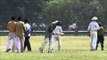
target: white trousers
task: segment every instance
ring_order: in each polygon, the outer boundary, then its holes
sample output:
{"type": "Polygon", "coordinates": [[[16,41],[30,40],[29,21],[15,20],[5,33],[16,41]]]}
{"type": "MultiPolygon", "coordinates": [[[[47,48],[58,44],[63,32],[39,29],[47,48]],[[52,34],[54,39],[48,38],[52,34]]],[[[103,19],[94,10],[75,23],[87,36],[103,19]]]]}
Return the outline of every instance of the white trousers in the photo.
{"type": "Polygon", "coordinates": [[[6,44],[6,49],[10,49],[11,40],[13,40],[11,39],[15,40],[15,35],[16,37],[15,33],[9,33],[8,37],[7,46],[6,44]]]}
{"type": "Polygon", "coordinates": [[[91,36],[90,43],[90,48],[92,49],[96,49],[97,37],[97,32],[95,31],[91,32],[90,33],[90,38],[91,36]]]}
{"type": "Polygon", "coordinates": [[[44,49],[46,45],[49,40],[49,38],[45,38],[42,43],[41,48],[42,49],[44,49]]]}
{"type": "Polygon", "coordinates": [[[13,41],[12,51],[15,52],[20,52],[21,47],[20,42],[20,38],[17,36],[16,35],[14,42],[13,41]]]}
{"type": "Polygon", "coordinates": [[[60,52],[61,48],[61,36],[59,35],[52,35],[52,37],[50,43],[49,51],[50,51],[54,48],[56,40],[58,41],[58,49],[60,52]]]}

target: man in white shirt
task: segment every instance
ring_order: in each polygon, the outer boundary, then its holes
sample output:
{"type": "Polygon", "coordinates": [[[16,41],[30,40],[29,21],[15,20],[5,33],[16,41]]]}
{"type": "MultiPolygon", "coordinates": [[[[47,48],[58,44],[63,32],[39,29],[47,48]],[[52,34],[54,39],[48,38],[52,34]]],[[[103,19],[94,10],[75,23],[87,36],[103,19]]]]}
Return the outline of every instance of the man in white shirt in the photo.
{"type": "Polygon", "coordinates": [[[96,49],[97,36],[97,31],[99,28],[99,26],[97,22],[95,21],[99,19],[96,17],[94,17],[90,20],[92,20],[89,24],[88,29],[86,29],[90,32],[91,42],[90,40],[90,45],[91,51],[95,51],[96,49]]]}
{"type": "Polygon", "coordinates": [[[25,26],[25,36],[24,47],[24,51],[27,46],[28,51],[31,51],[31,46],[29,41],[31,34],[31,30],[32,32],[31,28],[30,24],[29,24],[27,19],[24,20],[25,26]]]}
{"type": "Polygon", "coordinates": [[[53,30],[52,35],[50,42],[50,44],[49,48],[48,53],[52,53],[52,51],[55,45],[55,42],[57,39],[58,43],[58,51],[62,50],[61,49],[61,35],[63,35],[65,34],[61,32],[63,32],[61,25],[61,22],[60,21],[56,23],[56,28],[53,30]]]}
{"type": "Polygon", "coordinates": [[[47,29],[45,33],[45,37],[42,43],[40,48],[39,49],[40,52],[43,53],[43,51],[48,41],[49,41],[49,45],[50,45],[50,41],[52,34],[52,33],[56,26],[56,23],[59,21],[55,21],[51,23],[47,29]]]}

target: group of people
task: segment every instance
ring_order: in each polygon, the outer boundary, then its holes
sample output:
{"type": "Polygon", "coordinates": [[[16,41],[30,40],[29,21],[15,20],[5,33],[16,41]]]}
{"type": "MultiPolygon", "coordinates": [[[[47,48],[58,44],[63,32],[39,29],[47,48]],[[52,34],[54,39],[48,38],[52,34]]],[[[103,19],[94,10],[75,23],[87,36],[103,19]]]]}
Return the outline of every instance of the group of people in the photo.
{"type": "Polygon", "coordinates": [[[45,33],[45,37],[42,43],[40,48],[39,49],[41,50],[39,50],[42,54],[44,52],[44,48],[45,48],[47,42],[49,41],[49,46],[48,53],[52,53],[52,51],[55,45],[56,39],[58,42],[58,51],[62,50],[61,49],[61,36],[64,35],[64,34],[61,26],[62,22],[57,20],[53,22],[49,25],[49,26],[45,33]]]}
{"type": "Polygon", "coordinates": [[[18,17],[17,20],[15,17],[11,17],[10,21],[8,23],[7,27],[9,31],[8,39],[6,47],[6,52],[9,52],[11,50],[10,47],[11,40],[13,39],[12,51],[15,52],[19,53],[20,52],[24,52],[25,48],[27,47],[29,52],[30,50],[31,52],[31,48],[29,40],[31,33],[31,29],[32,31],[30,24],[29,24],[27,19],[24,19],[23,21],[22,17],[18,17]]]}
{"type": "MultiPolygon", "coordinates": [[[[17,51],[15,52],[24,52],[26,47],[28,48],[28,51],[31,51],[31,48],[29,40],[31,35],[32,28],[31,28],[30,24],[29,24],[27,19],[24,19],[24,20],[20,17],[18,17],[17,21],[15,17],[11,17],[11,19],[8,23],[8,28],[9,32],[8,39],[6,47],[7,48],[6,52],[9,52],[11,50],[10,47],[10,43],[11,39],[13,39],[13,43],[12,50],[13,52],[17,51]]],[[[45,36],[43,41],[39,49],[39,50],[42,54],[44,51],[45,45],[46,47],[47,42],[49,42],[49,46],[48,53],[52,53],[53,49],[55,45],[56,39],[58,42],[58,51],[62,50],[61,49],[61,36],[64,35],[62,28],[62,22],[57,20],[53,22],[49,24],[49,25],[45,33],[45,36]]],[[[101,50],[104,50],[104,32],[105,32],[103,27],[100,21],[99,23],[95,21],[99,20],[98,19],[97,17],[94,17],[90,20],[92,20],[89,24],[88,28],[87,30],[91,33],[89,34],[91,38],[90,43],[90,47],[91,51],[93,51],[97,50],[99,42],[101,43],[101,50]]]]}
{"type": "Polygon", "coordinates": [[[98,18],[95,16],[90,20],[92,20],[89,24],[88,29],[87,30],[91,33],[89,35],[91,39],[90,42],[90,50],[92,51],[96,51],[98,47],[98,44],[101,43],[101,50],[104,50],[104,33],[105,31],[101,23],[102,22],[97,22],[98,18]]]}
{"type": "MultiPolygon", "coordinates": [[[[27,18],[26,20],[25,18],[24,20],[20,17],[19,16],[17,20],[15,17],[11,17],[11,19],[8,23],[8,27],[7,25],[9,32],[8,39],[6,47],[6,52],[9,52],[11,50],[10,47],[11,40],[13,39],[12,51],[15,52],[19,52],[17,53],[22,52],[24,52],[26,47],[28,48],[28,51],[31,51],[31,48],[29,40],[31,35],[32,30],[33,30],[29,23],[28,22],[27,18]]],[[[39,51],[43,53],[43,51],[47,42],[49,41],[49,48],[48,52],[51,53],[54,47],[56,39],[57,41],[58,39],[58,49],[60,52],[61,48],[61,39],[60,39],[62,34],[63,36],[64,34],[61,26],[62,22],[57,20],[53,22],[49,25],[49,26],[46,31],[44,40],[40,48],[39,47],[40,50],[39,51]]]]}

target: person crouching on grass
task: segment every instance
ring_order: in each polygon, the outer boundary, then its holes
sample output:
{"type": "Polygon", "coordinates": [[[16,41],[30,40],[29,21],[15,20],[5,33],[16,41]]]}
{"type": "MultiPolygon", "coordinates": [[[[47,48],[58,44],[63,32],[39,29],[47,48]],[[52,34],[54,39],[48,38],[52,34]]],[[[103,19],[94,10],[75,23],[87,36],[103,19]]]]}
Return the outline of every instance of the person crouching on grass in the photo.
{"type": "Polygon", "coordinates": [[[53,30],[52,35],[50,42],[50,44],[49,48],[48,53],[52,53],[52,51],[55,45],[55,42],[57,39],[58,43],[58,51],[62,50],[61,49],[61,35],[64,35],[61,25],[62,24],[60,20],[59,22],[56,23],[56,28],[53,30]]]}
{"type": "Polygon", "coordinates": [[[102,22],[97,23],[99,24],[99,28],[101,28],[97,31],[98,33],[97,37],[97,41],[96,50],[97,50],[99,42],[100,44],[101,42],[101,50],[104,50],[104,33],[105,31],[101,23],[102,22]]]}

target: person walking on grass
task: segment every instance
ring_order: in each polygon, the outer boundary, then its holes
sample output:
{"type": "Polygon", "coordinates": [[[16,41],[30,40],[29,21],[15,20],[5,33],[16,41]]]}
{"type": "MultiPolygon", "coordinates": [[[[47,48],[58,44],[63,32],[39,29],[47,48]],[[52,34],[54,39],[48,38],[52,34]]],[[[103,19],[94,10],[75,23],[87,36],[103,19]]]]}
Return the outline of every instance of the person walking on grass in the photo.
{"type": "Polygon", "coordinates": [[[62,24],[60,20],[59,22],[56,23],[56,28],[53,30],[52,35],[50,42],[50,44],[49,48],[48,53],[52,53],[52,51],[55,45],[56,39],[58,42],[58,51],[62,50],[61,49],[61,35],[64,35],[61,25],[62,24]]]}
{"type": "Polygon", "coordinates": [[[14,42],[15,38],[15,28],[16,24],[15,17],[11,17],[11,19],[8,23],[8,26],[7,27],[9,31],[7,44],[6,47],[7,50],[5,51],[8,52],[12,49],[10,49],[11,40],[13,39],[14,42]]]}
{"type": "Polygon", "coordinates": [[[27,19],[24,20],[25,26],[25,36],[24,47],[24,51],[27,46],[28,51],[31,51],[31,46],[29,41],[31,34],[32,29],[31,28],[30,24],[29,24],[27,19]]]}
{"type": "Polygon", "coordinates": [[[90,44],[91,51],[95,51],[96,49],[97,37],[97,31],[99,30],[99,26],[97,22],[95,22],[99,19],[95,16],[90,20],[93,20],[89,23],[87,31],[88,30],[90,33],[90,39],[91,37],[90,44]]]}
{"type": "Polygon", "coordinates": [[[43,53],[43,51],[48,41],[49,41],[49,45],[50,45],[50,41],[52,34],[52,33],[56,26],[56,23],[59,21],[55,20],[57,21],[52,22],[47,29],[45,33],[45,36],[40,48],[39,49],[40,52],[43,53]]]}
{"type": "Polygon", "coordinates": [[[96,49],[97,51],[98,45],[100,42],[101,44],[101,50],[104,50],[104,32],[105,32],[104,28],[101,23],[100,21],[99,24],[100,29],[98,31],[97,42],[96,49]]]}
{"type": "Polygon", "coordinates": [[[16,35],[16,39],[15,44],[18,54],[20,51],[22,53],[24,50],[24,31],[25,33],[24,22],[22,21],[22,17],[18,17],[18,22],[17,20],[15,31],[16,35]]]}

